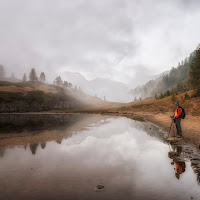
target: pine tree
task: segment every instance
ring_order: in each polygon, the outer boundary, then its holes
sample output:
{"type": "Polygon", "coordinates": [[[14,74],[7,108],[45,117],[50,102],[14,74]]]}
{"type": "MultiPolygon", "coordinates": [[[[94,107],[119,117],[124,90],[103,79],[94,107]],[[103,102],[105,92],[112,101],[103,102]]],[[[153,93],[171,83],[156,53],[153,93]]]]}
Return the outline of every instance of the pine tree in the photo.
{"type": "Polygon", "coordinates": [[[75,84],[74,91],[77,92],[78,90],[78,89],[76,85],[75,84]]]}
{"type": "Polygon", "coordinates": [[[23,82],[27,82],[27,79],[26,72],[23,76],[22,80],[23,82]]]}
{"type": "Polygon", "coordinates": [[[63,85],[63,82],[60,76],[56,77],[56,79],[54,81],[54,85],[61,86],[63,85]]]}
{"type": "Polygon", "coordinates": [[[15,76],[13,72],[11,74],[11,79],[12,81],[15,80],[15,76]]]}
{"type": "Polygon", "coordinates": [[[79,87],[78,90],[79,93],[83,93],[83,89],[82,91],[81,87],[79,87]]]}
{"type": "Polygon", "coordinates": [[[192,89],[194,89],[195,93],[196,96],[200,96],[200,44],[195,51],[195,54],[192,61],[190,65],[189,78],[189,82],[192,89]]]}
{"type": "Polygon", "coordinates": [[[46,77],[44,73],[45,72],[41,72],[39,79],[40,82],[45,83],[46,81],[46,77]]]}
{"type": "Polygon", "coordinates": [[[68,84],[69,89],[72,89],[73,87],[72,83],[70,81],[68,84]]]}
{"type": "Polygon", "coordinates": [[[38,81],[38,78],[35,71],[35,68],[32,68],[30,74],[29,75],[29,79],[31,82],[35,82],[38,81]]]}
{"type": "Polygon", "coordinates": [[[5,77],[5,73],[3,65],[0,65],[0,79],[4,78],[5,77]]]}
{"type": "Polygon", "coordinates": [[[69,83],[66,81],[63,82],[63,87],[68,88],[69,87],[69,83]]]}

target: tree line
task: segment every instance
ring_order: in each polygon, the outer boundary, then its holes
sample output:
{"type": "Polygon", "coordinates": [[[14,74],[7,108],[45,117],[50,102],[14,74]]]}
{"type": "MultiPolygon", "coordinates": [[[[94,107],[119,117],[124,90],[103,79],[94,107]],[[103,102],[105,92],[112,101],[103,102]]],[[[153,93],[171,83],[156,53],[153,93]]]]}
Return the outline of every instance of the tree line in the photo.
{"type": "MultiPolygon", "coordinates": [[[[39,78],[37,75],[35,68],[32,68],[28,76],[27,75],[25,72],[21,80],[15,78],[15,77],[14,73],[11,74],[11,78],[10,76],[9,78],[5,76],[5,71],[3,65],[0,65],[0,80],[13,81],[17,81],[28,82],[28,81],[32,83],[40,82],[43,83],[47,83],[46,78],[46,76],[44,72],[41,72],[39,78]]],[[[66,89],[70,89],[78,92],[82,92],[82,89],[80,87],[74,86],[73,86],[71,82],[65,81],[64,82],[60,76],[58,76],[54,79],[53,83],[54,85],[66,88],[66,89]]]]}
{"type": "MultiPolygon", "coordinates": [[[[72,91],[72,89],[76,92],[82,92],[82,90],[79,86],[79,89],[76,85],[73,87],[72,83],[67,81],[63,81],[61,77],[59,76],[58,76],[54,79],[53,83],[54,85],[66,88],[67,89],[71,89],[72,91]]],[[[42,73],[40,75],[38,79],[35,69],[36,68],[32,68],[30,73],[29,76],[29,81],[34,82],[36,82],[40,81],[38,82],[46,83],[46,76],[44,72],[40,72],[42,73]]],[[[25,73],[23,77],[23,82],[26,82],[27,81],[27,77],[25,73]]]]}

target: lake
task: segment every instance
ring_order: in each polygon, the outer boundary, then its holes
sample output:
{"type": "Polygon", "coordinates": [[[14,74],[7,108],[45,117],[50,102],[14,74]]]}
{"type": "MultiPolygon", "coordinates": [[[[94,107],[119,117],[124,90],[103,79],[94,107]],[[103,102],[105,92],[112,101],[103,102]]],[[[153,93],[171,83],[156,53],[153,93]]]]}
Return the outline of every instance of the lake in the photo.
{"type": "Polygon", "coordinates": [[[0,151],[0,199],[39,199],[96,200],[100,199],[109,200],[119,200],[146,199],[150,200],[165,199],[182,199],[200,199],[200,189],[199,150],[190,145],[185,145],[179,146],[170,144],[166,141],[167,135],[160,128],[149,122],[120,117],[101,115],[67,114],[65,115],[4,115],[0,116],[0,141],[1,146],[0,151]],[[95,191],[96,185],[104,185],[103,191],[95,191]]]}

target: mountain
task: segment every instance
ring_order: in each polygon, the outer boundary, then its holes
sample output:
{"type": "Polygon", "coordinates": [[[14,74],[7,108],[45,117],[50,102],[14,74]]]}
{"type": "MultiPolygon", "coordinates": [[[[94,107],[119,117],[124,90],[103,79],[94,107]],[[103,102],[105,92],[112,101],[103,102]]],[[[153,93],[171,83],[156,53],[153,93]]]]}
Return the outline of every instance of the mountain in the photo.
{"type": "MultiPolygon", "coordinates": [[[[134,86],[138,83],[130,84],[126,84],[122,82],[117,81],[113,81],[109,79],[102,78],[98,78],[91,80],[87,80],[82,74],[78,73],[74,73],[69,71],[66,71],[62,73],[62,79],[72,83],[75,86],[80,87],[83,91],[85,93],[89,95],[98,97],[104,100],[104,96],[107,101],[118,102],[128,102],[133,101],[134,96],[139,97],[141,96],[141,90],[140,88],[144,86],[139,86],[134,89],[130,90],[132,84],[133,87],[134,86]]],[[[154,88],[157,87],[157,83],[161,80],[163,76],[169,74],[170,71],[166,71],[157,75],[146,77],[148,82],[147,82],[148,87],[147,88],[151,87],[152,89],[152,83],[154,88]],[[151,80],[155,80],[156,81],[151,81],[151,80]]]]}
{"type": "Polygon", "coordinates": [[[97,96],[101,98],[104,98],[105,95],[106,100],[110,101],[125,102],[131,101],[131,99],[128,94],[129,90],[128,86],[124,83],[110,80],[111,79],[109,79],[98,78],[91,81],[90,82],[91,89],[90,89],[92,93],[96,93],[97,96]]]}
{"type": "Polygon", "coordinates": [[[128,94],[129,90],[129,88],[127,84],[120,82],[109,80],[111,79],[98,78],[91,80],[87,80],[84,76],[79,73],[75,73],[67,71],[66,71],[62,73],[62,79],[72,83],[74,85],[81,88],[82,89],[84,93],[101,98],[102,99],[106,98],[107,101],[118,102],[128,102],[132,100],[130,95],[128,94]]]}
{"type": "Polygon", "coordinates": [[[196,52],[192,52],[189,56],[180,62],[178,64],[176,68],[174,66],[170,71],[166,71],[158,75],[153,79],[142,85],[134,89],[130,90],[130,93],[133,97],[138,98],[144,98],[154,96],[157,98],[163,98],[172,94],[176,94],[185,92],[189,90],[190,86],[188,82],[189,73],[190,69],[190,66],[196,52]]]}

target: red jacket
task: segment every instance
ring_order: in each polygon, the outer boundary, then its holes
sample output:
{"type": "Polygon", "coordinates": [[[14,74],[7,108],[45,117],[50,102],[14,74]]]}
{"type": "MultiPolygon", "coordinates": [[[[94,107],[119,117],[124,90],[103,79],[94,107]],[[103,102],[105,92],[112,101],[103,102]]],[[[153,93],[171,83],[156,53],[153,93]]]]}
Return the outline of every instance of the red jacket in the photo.
{"type": "Polygon", "coordinates": [[[182,112],[182,109],[181,108],[177,108],[177,110],[175,112],[175,117],[176,119],[179,118],[182,112]]]}

